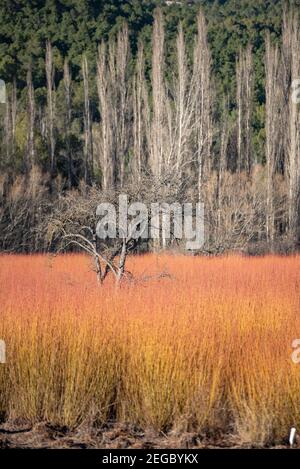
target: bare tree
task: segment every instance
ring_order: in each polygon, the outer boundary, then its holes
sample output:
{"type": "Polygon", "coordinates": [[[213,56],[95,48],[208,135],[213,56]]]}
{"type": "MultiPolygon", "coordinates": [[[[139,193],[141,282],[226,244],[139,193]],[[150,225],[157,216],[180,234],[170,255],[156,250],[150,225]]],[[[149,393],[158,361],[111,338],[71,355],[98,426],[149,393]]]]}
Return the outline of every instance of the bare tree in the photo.
{"type": "Polygon", "coordinates": [[[267,191],[266,214],[266,226],[267,240],[273,245],[275,234],[275,218],[274,193],[275,175],[280,155],[282,140],[282,123],[281,114],[283,105],[282,94],[282,83],[280,53],[278,46],[273,46],[271,43],[270,34],[267,34],[266,41],[265,70],[266,68],[266,141],[267,191]]]}
{"type": "Polygon", "coordinates": [[[17,109],[17,88],[16,77],[14,77],[12,86],[11,99],[11,116],[12,136],[12,151],[13,157],[15,154],[15,139],[16,129],[17,109]]]}
{"type": "Polygon", "coordinates": [[[53,176],[56,168],[55,153],[55,133],[54,129],[55,125],[55,107],[54,84],[54,75],[55,71],[53,61],[53,55],[51,43],[47,40],[46,47],[46,68],[47,90],[47,117],[48,135],[50,154],[50,163],[51,175],[53,176]]]}
{"type": "Polygon", "coordinates": [[[125,180],[125,171],[126,159],[128,156],[129,147],[131,135],[131,127],[130,123],[132,114],[129,78],[129,72],[128,68],[130,56],[129,39],[128,26],[126,22],[117,34],[117,41],[115,49],[115,66],[111,70],[111,82],[115,87],[114,95],[115,99],[114,112],[115,110],[115,124],[116,150],[120,186],[123,187],[125,180]]]}
{"type": "MultiPolygon", "coordinates": [[[[104,192],[94,187],[90,189],[88,196],[84,193],[76,192],[71,192],[61,197],[58,202],[56,209],[52,214],[48,214],[39,229],[47,234],[48,245],[52,246],[56,243],[56,247],[59,251],[68,249],[71,247],[76,248],[85,252],[90,255],[94,262],[94,268],[100,285],[102,285],[108,276],[113,275],[117,287],[119,286],[122,280],[131,277],[131,273],[126,271],[126,262],[128,253],[137,247],[142,238],[136,234],[136,230],[141,221],[133,222],[132,226],[125,230],[122,227],[122,222],[115,219],[110,220],[110,224],[114,226],[116,233],[116,238],[105,240],[98,237],[97,228],[98,219],[97,214],[97,208],[100,203],[109,201],[113,204],[118,204],[118,192],[114,191],[104,192]]],[[[139,232],[143,232],[142,228],[139,232]]]]}
{"type": "Polygon", "coordinates": [[[252,151],[251,147],[252,137],[252,114],[253,92],[253,74],[252,51],[250,43],[246,49],[247,50],[240,50],[236,68],[237,90],[237,101],[238,119],[237,126],[238,134],[237,145],[238,155],[237,168],[240,173],[244,169],[250,174],[252,163],[252,151]]]}
{"type": "MultiPolygon", "coordinates": [[[[289,182],[289,220],[290,234],[293,240],[300,242],[300,165],[300,111],[299,107],[292,99],[290,91],[289,102],[289,139],[288,160],[289,182]]],[[[291,83],[300,77],[300,64],[299,60],[300,48],[300,29],[298,12],[294,11],[289,27],[291,28],[291,53],[292,57],[291,68],[291,83]]]]}
{"type": "Polygon", "coordinates": [[[218,212],[217,230],[219,238],[222,229],[221,216],[222,207],[223,199],[223,186],[227,168],[227,154],[229,138],[230,133],[229,110],[228,111],[229,105],[229,98],[226,99],[228,100],[224,99],[222,119],[221,125],[220,146],[220,152],[217,171],[218,178],[217,183],[217,190],[218,212]]]}
{"type": "Polygon", "coordinates": [[[138,51],[136,68],[133,83],[133,163],[133,167],[134,177],[139,180],[141,179],[142,173],[146,166],[148,150],[147,145],[147,137],[149,141],[150,114],[149,113],[148,92],[145,77],[145,64],[143,44],[140,41],[138,51]]]}
{"type": "Polygon", "coordinates": [[[28,122],[27,143],[27,147],[26,164],[27,170],[30,170],[35,163],[35,143],[34,139],[35,119],[36,115],[35,102],[34,89],[32,79],[32,69],[30,65],[27,74],[27,110],[28,122]]]}
{"type": "Polygon", "coordinates": [[[170,146],[172,151],[174,148],[174,158],[170,158],[170,164],[174,160],[176,171],[176,177],[181,178],[186,165],[191,165],[194,157],[192,153],[191,143],[197,124],[195,117],[195,112],[197,96],[197,88],[196,86],[197,80],[196,76],[192,77],[188,65],[185,42],[182,24],[179,25],[177,40],[177,79],[175,83],[174,102],[175,113],[174,132],[173,139],[174,143],[170,146]]]}
{"type": "Polygon", "coordinates": [[[90,109],[89,86],[89,78],[88,63],[85,54],[82,59],[82,70],[84,89],[84,179],[86,184],[90,184],[91,182],[93,171],[93,145],[92,136],[91,113],[90,109]]]}
{"type": "Polygon", "coordinates": [[[66,59],[64,63],[64,80],[65,100],[66,106],[65,123],[66,145],[68,164],[68,180],[69,188],[73,187],[72,186],[73,169],[72,166],[73,165],[72,160],[71,137],[72,108],[71,95],[71,90],[72,82],[68,60],[66,59]]]}
{"type": "Polygon", "coordinates": [[[17,96],[16,79],[14,79],[12,84],[7,87],[6,102],[5,106],[4,127],[4,137],[6,157],[6,163],[11,164],[15,155],[15,136],[16,128],[17,106],[17,96]]]}
{"type": "Polygon", "coordinates": [[[102,171],[102,185],[104,190],[107,190],[113,187],[115,183],[115,176],[116,168],[115,155],[113,151],[113,130],[112,107],[112,103],[110,77],[107,61],[106,45],[103,41],[98,49],[97,72],[97,85],[99,101],[100,123],[100,151],[99,160],[102,171]]]}
{"type": "Polygon", "coordinates": [[[211,162],[212,132],[212,103],[211,60],[211,55],[209,49],[207,38],[207,27],[205,18],[202,10],[200,10],[197,21],[198,31],[194,52],[194,63],[193,78],[195,83],[196,103],[195,116],[196,126],[196,152],[198,164],[198,197],[200,201],[203,197],[202,190],[202,185],[208,174],[210,174],[211,162]]]}
{"type": "Polygon", "coordinates": [[[154,22],[152,40],[152,89],[153,111],[153,116],[151,126],[150,159],[150,165],[153,173],[158,177],[162,176],[164,169],[164,163],[166,136],[165,137],[166,127],[166,105],[167,101],[164,75],[165,71],[164,46],[164,25],[162,11],[157,9],[154,16],[154,22]]]}
{"type": "Polygon", "coordinates": [[[9,94],[7,93],[5,106],[4,127],[4,137],[5,145],[6,163],[10,165],[12,158],[12,144],[11,146],[12,138],[12,123],[11,116],[12,118],[11,111],[11,98],[9,94]]]}

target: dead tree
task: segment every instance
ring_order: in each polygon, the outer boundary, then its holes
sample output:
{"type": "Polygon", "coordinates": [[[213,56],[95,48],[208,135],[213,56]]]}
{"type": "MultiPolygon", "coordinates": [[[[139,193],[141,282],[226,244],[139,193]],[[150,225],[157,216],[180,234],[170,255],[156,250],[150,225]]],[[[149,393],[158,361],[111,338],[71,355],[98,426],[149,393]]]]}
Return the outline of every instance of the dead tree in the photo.
{"type": "Polygon", "coordinates": [[[129,252],[136,248],[142,238],[135,232],[142,233],[144,228],[139,229],[140,221],[133,223],[125,232],[122,228],[122,223],[116,219],[110,220],[110,224],[114,226],[116,235],[114,239],[103,239],[99,237],[97,229],[98,217],[97,207],[101,201],[117,203],[119,194],[110,192],[106,193],[95,188],[91,188],[87,197],[85,193],[69,193],[62,197],[58,201],[56,209],[53,213],[48,215],[39,229],[46,234],[46,238],[48,241],[48,246],[56,245],[56,251],[67,250],[71,247],[76,248],[85,252],[93,259],[95,271],[100,285],[102,285],[110,273],[114,278],[116,285],[120,285],[121,281],[131,275],[126,270],[126,262],[129,252]]]}
{"type": "Polygon", "coordinates": [[[90,109],[89,86],[89,78],[88,63],[85,54],[82,59],[82,70],[84,90],[84,180],[87,185],[91,183],[93,171],[93,147],[92,134],[91,113],[90,109]]]}

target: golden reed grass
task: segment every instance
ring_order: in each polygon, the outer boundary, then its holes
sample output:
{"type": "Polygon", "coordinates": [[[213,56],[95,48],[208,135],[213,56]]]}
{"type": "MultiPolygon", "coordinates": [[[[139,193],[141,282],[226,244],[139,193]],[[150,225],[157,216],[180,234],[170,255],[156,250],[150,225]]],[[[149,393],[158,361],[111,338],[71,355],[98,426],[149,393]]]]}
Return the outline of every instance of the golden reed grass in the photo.
{"type": "Polygon", "coordinates": [[[117,293],[111,283],[99,288],[88,259],[79,255],[60,256],[52,259],[46,256],[17,256],[1,255],[0,260],[0,337],[7,343],[7,364],[0,366],[0,411],[2,419],[40,421],[73,427],[83,423],[100,424],[110,419],[165,430],[169,429],[232,433],[238,435],[245,443],[264,444],[281,440],[287,436],[291,424],[300,427],[300,366],[293,364],[291,357],[293,340],[300,337],[300,257],[245,258],[237,256],[207,259],[166,255],[150,255],[129,258],[129,268],[136,278],[168,269],[171,277],[124,285],[117,293]]]}

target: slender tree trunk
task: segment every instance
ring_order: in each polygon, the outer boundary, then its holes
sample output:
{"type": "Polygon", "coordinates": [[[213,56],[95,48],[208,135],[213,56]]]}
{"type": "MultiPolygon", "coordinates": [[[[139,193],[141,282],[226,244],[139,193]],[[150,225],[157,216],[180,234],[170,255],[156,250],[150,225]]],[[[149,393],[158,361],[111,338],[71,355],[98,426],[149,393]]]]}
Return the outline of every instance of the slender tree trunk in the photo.
{"type": "MultiPolygon", "coordinates": [[[[290,92],[289,107],[290,147],[289,148],[289,223],[292,239],[296,242],[300,242],[300,215],[299,211],[300,209],[300,114],[299,105],[293,102],[290,92]]],[[[300,65],[299,61],[300,53],[300,29],[298,15],[295,13],[292,24],[292,53],[291,76],[291,83],[300,77],[300,65]]]]}
{"type": "Polygon", "coordinates": [[[252,149],[251,145],[252,139],[252,113],[253,91],[253,74],[252,51],[251,47],[249,44],[246,50],[241,50],[238,57],[236,69],[237,85],[237,108],[238,112],[237,131],[238,136],[237,141],[237,168],[239,172],[245,170],[250,175],[252,164],[252,149]]]}
{"type": "Polygon", "coordinates": [[[83,56],[82,63],[82,69],[84,88],[84,178],[86,185],[90,184],[92,180],[93,170],[93,149],[92,134],[91,117],[90,110],[89,87],[89,76],[88,65],[87,61],[86,56],[83,56]]]}
{"type": "MultiPolygon", "coordinates": [[[[175,140],[175,144],[170,147],[174,147],[175,153],[174,161],[176,169],[177,178],[181,178],[184,170],[187,165],[191,165],[193,159],[191,142],[196,128],[195,115],[195,110],[197,91],[196,93],[195,84],[197,79],[193,80],[188,65],[184,35],[181,23],[179,26],[177,40],[177,81],[175,85],[174,101],[175,113],[175,128],[173,132],[173,136],[172,141],[175,140]]],[[[170,161],[173,165],[173,157],[170,161]]]]}
{"type": "Polygon", "coordinates": [[[161,177],[164,171],[164,159],[165,133],[166,119],[165,114],[167,98],[164,77],[165,68],[164,51],[164,25],[162,11],[158,8],[155,12],[152,42],[152,86],[153,108],[153,114],[151,130],[151,169],[156,177],[161,177]]]}
{"type": "Polygon", "coordinates": [[[29,170],[34,166],[35,162],[35,143],[34,139],[35,119],[36,110],[35,107],[35,102],[34,89],[32,79],[32,71],[31,66],[27,73],[27,90],[28,102],[27,106],[28,124],[27,145],[26,166],[27,170],[29,170]]]}
{"type": "Polygon", "coordinates": [[[229,120],[229,106],[228,104],[229,98],[227,98],[227,102],[224,102],[224,106],[221,127],[221,139],[220,152],[218,172],[217,191],[218,217],[217,215],[217,228],[218,238],[220,238],[222,234],[222,216],[223,192],[223,188],[224,178],[227,167],[227,153],[229,138],[229,134],[230,128],[228,120],[229,120]]]}
{"type": "Polygon", "coordinates": [[[15,139],[16,129],[17,109],[17,89],[16,78],[14,78],[12,87],[11,108],[11,114],[12,134],[12,152],[13,158],[15,155],[15,139]]]}
{"type": "Polygon", "coordinates": [[[47,90],[47,115],[48,136],[50,155],[50,168],[51,176],[54,177],[56,168],[55,153],[55,129],[54,131],[55,123],[55,107],[54,84],[54,73],[53,56],[51,43],[47,40],[46,49],[46,68],[47,90]]]}
{"type": "Polygon", "coordinates": [[[117,138],[117,144],[116,153],[118,160],[118,169],[120,182],[120,186],[123,187],[125,182],[125,177],[126,159],[128,156],[130,140],[131,140],[131,123],[130,125],[132,114],[129,80],[129,72],[128,67],[130,55],[128,26],[125,23],[118,34],[116,48],[116,92],[115,94],[117,102],[116,101],[117,118],[115,123],[116,127],[115,131],[117,138]]]}
{"type": "Polygon", "coordinates": [[[197,140],[196,152],[198,164],[198,196],[199,200],[203,200],[203,193],[202,189],[203,183],[208,177],[210,173],[211,163],[212,135],[212,110],[211,55],[209,49],[207,38],[207,28],[204,13],[200,11],[198,17],[198,33],[194,53],[194,69],[193,73],[194,77],[196,96],[196,100],[195,121],[197,125],[196,134],[196,142],[197,140]]]}
{"type": "Polygon", "coordinates": [[[106,47],[104,42],[102,42],[98,50],[97,73],[97,85],[99,101],[99,109],[101,122],[100,123],[100,152],[99,159],[102,172],[102,186],[105,191],[113,187],[115,183],[115,156],[113,150],[113,133],[112,110],[112,102],[110,82],[110,76],[107,62],[106,47]]]}
{"type": "Polygon", "coordinates": [[[12,132],[11,111],[11,102],[9,94],[7,92],[5,107],[4,129],[5,152],[6,154],[6,164],[10,165],[12,162],[12,149],[11,145],[12,139],[12,132]]]}
{"type": "Polygon", "coordinates": [[[145,169],[146,163],[146,155],[148,151],[146,144],[148,132],[147,128],[149,124],[149,116],[148,93],[145,80],[145,63],[143,46],[140,42],[138,52],[136,69],[133,84],[133,162],[133,168],[134,176],[137,180],[141,180],[142,174],[145,169]]]}
{"type": "Polygon", "coordinates": [[[285,149],[286,171],[288,186],[288,206],[289,234],[294,243],[300,243],[300,140],[300,112],[297,104],[292,101],[292,90],[291,86],[294,80],[299,79],[300,73],[300,65],[299,61],[300,49],[300,36],[299,15],[297,10],[291,9],[288,13],[286,10],[284,14],[283,37],[283,62],[284,84],[284,90],[285,94],[288,98],[285,109],[285,128],[288,129],[285,138],[285,149]]]}
{"type": "Polygon", "coordinates": [[[66,105],[65,124],[66,142],[66,146],[68,165],[68,184],[70,189],[72,187],[73,171],[72,153],[71,144],[71,131],[72,113],[71,90],[72,81],[71,78],[69,64],[67,60],[65,60],[64,65],[64,78],[65,100],[66,105]]]}

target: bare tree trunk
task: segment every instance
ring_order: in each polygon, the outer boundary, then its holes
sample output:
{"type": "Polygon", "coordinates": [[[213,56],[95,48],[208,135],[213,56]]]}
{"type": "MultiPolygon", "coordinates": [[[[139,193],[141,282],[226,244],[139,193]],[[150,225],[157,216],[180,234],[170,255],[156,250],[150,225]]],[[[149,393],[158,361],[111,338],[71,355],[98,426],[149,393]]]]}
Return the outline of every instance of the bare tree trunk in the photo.
{"type": "Polygon", "coordinates": [[[32,79],[32,71],[31,66],[27,73],[27,90],[28,102],[27,106],[28,124],[27,145],[26,166],[27,170],[29,170],[34,166],[35,162],[35,143],[34,139],[35,119],[36,110],[35,109],[35,100],[33,84],[32,79]]]}
{"type": "Polygon", "coordinates": [[[115,131],[117,138],[117,144],[116,153],[118,160],[118,169],[120,182],[120,186],[123,187],[125,180],[125,173],[126,159],[128,156],[131,128],[130,122],[132,113],[131,106],[129,81],[128,72],[128,67],[130,54],[128,26],[125,23],[122,28],[118,33],[116,49],[116,94],[116,112],[117,110],[115,125],[116,126],[115,131]]]}
{"type": "Polygon", "coordinates": [[[84,143],[84,179],[86,184],[90,184],[92,179],[93,169],[93,152],[92,131],[90,110],[89,89],[89,76],[88,65],[87,61],[86,56],[83,56],[82,63],[82,70],[84,85],[84,143]]]}
{"type": "Polygon", "coordinates": [[[243,169],[250,175],[252,164],[252,150],[251,146],[252,138],[252,112],[253,90],[253,74],[252,51],[251,47],[249,44],[246,50],[241,50],[238,57],[236,70],[237,84],[237,100],[238,118],[237,129],[238,127],[237,149],[238,159],[237,164],[237,168],[240,173],[243,169]]]}
{"type": "Polygon", "coordinates": [[[230,127],[228,122],[229,118],[229,109],[228,102],[229,98],[227,98],[227,103],[225,100],[224,105],[221,128],[221,140],[220,151],[218,172],[217,191],[218,214],[217,221],[217,227],[218,239],[220,239],[222,232],[222,220],[221,213],[222,215],[223,193],[223,186],[224,178],[227,167],[227,153],[229,138],[230,127]]]}
{"type": "Polygon", "coordinates": [[[7,93],[5,107],[4,129],[5,153],[6,151],[6,164],[9,164],[8,165],[12,163],[12,150],[11,146],[12,136],[12,132],[11,111],[11,106],[10,97],[7,93]]]}
{"type": "Polygon", "coordinates": [[[286,119],[285,124],[289,130],[286,134],[285,145],[286,163],[286,174],[288,177],[288,186],[289,188],[288,195],[289,234],[292,240],[296,243],[300,241],[300,216],[299,212],[300,208],[300,112],[296,103],[292,101],[291,85],[295,79],[299,79],[300,73],[300,65],[299,61],[300,47],[300,36],[299,15],[296,10],[292,9],[288,12],[285,12],[284,16],[283,37],[283,61],[285,81],[284,88],[288,100],[285,112],[286,119]]]}
{"type": "Polygon", "coordinates": [[[266,53],[265,58],[266,80],[266,154],[267,176],[267,189],[266,212],[266,227],[267,239],[273,247],[275,236],[275,219],[274,196],[274,179],[280,154],[281,144],[281,136],[282,128],[280,116],[283,104],[282,99],[281,83],[280,54],[278,47],[271,45],[270,33],[266,39],[266,53]]]}
{"type": "Polygon", "coordinates": [[[16,78],[14,78],[12,88],[11,107],[11,114],[12,134],[12,155],[15,156],[15,137],[16,129],[17,109],[17,89],[16,78]]]}
{"type": "Polygon", "coordinates": [[[148,150],[146,145],[148,133],[149,119],[149,114],[148,93],[145,81],[145,65],[143,45],[140,42],[139,46],[136,69],[133,84],[133,169],[134,175],[137,180],[141,180],[142,173],[145,168],[147,158],[146,155],[148,150]]]}
{"type": "Polygon", "coordinates": [[[53,177],[55,173],[56,168],[55,153],[55,135],[54,126],[55,112],[54,79],[54,73],[53,56],[51,43],[47,40],[46,49],[46,68],[47,90],[47,110],[48,124],[48,135],[50,155],[50,168],[51,176],[53,177]]]}
{"type": "Polygon", "coordinates": [[[72,164],[73,166],[72,160],[71,137],[71,128],[72,114],[71,91],[71,86],[72,82],[70,73],[69,64],[67,60],[65,60],[64,65],[64,82],[65,96],[66,108],[65,125],[66,141],[66,145],[68,164],[68,184],[70,189],[72,186],[73,171],[72,164]]]}
{"type": "Polygon", "coordinates": [[[103,41],[99,48],[98,52],[97,71],[97,85],[99,101],[99,109],[101,121],[100,124],[100,153],[99,158],[102,171],[102,186],[104,190],[112,188],[115,183],[115,156],[113,150],[113,133],[112,110],[112,104],[111,91],[110,76],[107,63],[106,48],[105,44],[103,41]]]}
{"type": "Polygon", "coordinates": [[[197,140],[196,152],[198,164],[198,197],[200,201],[203,197],[202,188],[203,182],[208,176],[210,172],[211,164],[212,130],[212,102],[211,79],[211,55],[209,49],[207,38],[207,28],[204,13],[200,11],[198,17],[198,34],[194,52],[194,64],[193,79],[195,83],[196,100],[195,121],[197,126],[196,133],[196,142],[197,140]]]}
{"type": "MultiPolygon", "coordinates": [[[[300,208],[300,113],[299,106],[293,102],[290,95],[289,103],[290,135],[289,162],[289,177],[290,181],[289,188],[289,223],[291,235],[295,242],[300,242],[300,235],[299,231],[300,227],[300,216],[299,212],[300,208]]],[[[300,64],[299,60],[300,54],[300,30],[298,13],[295,12],[292,24],[292,53],[291,76],[291,82],[292,82],[300,77],[300,64]]]]}
{"type": "Polygon", "coordinates": [[[175,115],[175,128],[173,134],[172,142],[176,141],[171,145],[171,149],[174,148],[175,157],[169,159],[169,164],[173,164],[173,159],[176,169],[176,175],[180,180],[185,167],[192,162],[193,158],[191,144],[192,138],[196,128],[195,117],[195,110],[197,93],[195,87],[197,78],[193,79],[189,70],[187,60],[185,40],[181,23],[179,26],[177,40],[177,81],[175,85],[174,101],[175,115]]]}
{"type": "Polygon", "coordinates": [[[151,168],[155,176],[161,177],[164,171],[164,158],[165,136],[166,116],[165,118],[166,102],[166,91],[164,77],[165,60],[164,59],[164,25],[162,11],[158,8],[155,12],[152,42],[152,86],[153,108],[153,115],[151,129],[151,168]]]}

